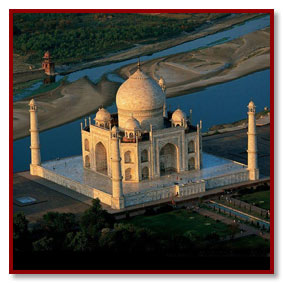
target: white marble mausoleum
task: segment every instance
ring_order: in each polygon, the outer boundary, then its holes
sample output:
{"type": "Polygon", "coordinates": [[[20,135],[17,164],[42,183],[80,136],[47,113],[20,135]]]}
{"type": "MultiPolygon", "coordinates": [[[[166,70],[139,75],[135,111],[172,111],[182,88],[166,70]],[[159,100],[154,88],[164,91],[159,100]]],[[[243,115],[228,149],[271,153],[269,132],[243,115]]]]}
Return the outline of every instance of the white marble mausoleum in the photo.
{"type": "Polygon", "coordinates": [[[130,206],[173,197],[182,197],[203,192],[208,189],[258,178],[258,173],[256,155],[255,107],[252,101],[249,105],[249,158],[249,166],[220,158],[214,157],[215,163],[211,163],[213,157],[202,153],[202,147],[201,122],[195,126],[191,124],[191,119],[180,108],[173,111],[166,111],[166,90],[165,83],[161,77],[158,83],[144,73],[139,67],[120,87],[116,96],[117,113],[110,113],[104,108],[99,108],[93,122],[90,117],[88,122],[81,126],[82,148],[82,156],[47,162],[41,165],[38,127],[37,122],[37,109],[34,99],[30,103],[31,127],[31,145],[32,159],[30,172],[93,198],[97,197],[104,203],[115,209],[121,209],[130,206]]]}

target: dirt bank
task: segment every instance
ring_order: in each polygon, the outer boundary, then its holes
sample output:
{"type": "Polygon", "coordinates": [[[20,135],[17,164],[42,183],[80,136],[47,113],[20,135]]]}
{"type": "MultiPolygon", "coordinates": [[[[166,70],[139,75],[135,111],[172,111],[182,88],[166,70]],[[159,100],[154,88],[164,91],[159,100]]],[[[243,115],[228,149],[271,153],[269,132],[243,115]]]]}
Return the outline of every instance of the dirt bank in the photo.
{"type": "MultiPolygon", "coordinates": [[[[269,28],[246,35],[244,37],[219,45],[200,50],[166,57],[146,62],[142,66],[143,70],[149,73],[153,78],[157,79],[161,76],[165,79],[167,87],[167,96],[177,96],[194,89],[231,80],[261,69],[269,67],[269,28]]],[[[39,106],[39,122],[41,131],[69,122],[94,111],[101,105],[109,105],[115,101],[115,95],[119,85],[118,83],[110,82],[103,78],[99,84],[95,85],[86,78],[83,78],[75,82],[68,84],[64,83],[57,88],[45,93],[40,94],[36,96],[39,106]]],[[[13,115],[14,127],[14,140],[29,135],[29,123],[28,100],[24,100],[14,103],[14,111],[13,115]]],[[[136,63],[125,67],[119,70],[119,74],[126,77],[136,68],[136,63]]]]}
{"type": "Polygon", "coordinates": [[[203,26],[199,29],[193,32],[189,33],[184,33],[183,35],[163,41],[155,43],[143,45],[137,45],[133,48],[112,54],[105,55],[103,58],[84,63],[78,64],[73,66],[69,66],[63,71],[62,69],[61,74],[66,74],[83,69],[101,65],[110,64],[108,63],[123,61],[128,59],[135,58],[145,55],[151,54],[174,46],[206,36],[220,31],[226,29],[230,27],[244,22],[253,18],[260,16],[262,14],[247,13],[242,14],[236,14],[232,17],[228,17],[208,24],[203,26]]]}
{"type": "MultiPolygon", "coordinates": [[[[177,96],[197,89],[232,80],[263,69],[269,68],[270,64],[270,28],[264,29],[250,33],[240,38],[221,44],[212,47],[160,58],[148,61],[142,64],[142,70],[158,81],[160,77],[163,77],[166,83],[167,92],[166,90],[167,97],[177,96]]],[[[132,64],[118,70],[117,73],[126,79],[136,68],[136,64],[132,64]]]]}
{"type": "MultiPolygon", "coordinates": [[[[115,98],[115,94],[119,85],[102,79],[100,83],[96,85],[94,84],[85,77],[84,77],[72,83],[63,83],[55,89],[45,93],[40,94],[34,97],[38,105],[38,114],[39,126],[41,131],[61,125],[88,114],[98,109],[102,105],[106,106],[112,103],[115,98]]],[[[29,100],[16,101],[13,105],[13,136],[14,140],[29,135],[29,105],[28,107],[29,100]]]]}
{"type": "MultiPolygon", "coordinates": [[[[203,136],[208,136],[223,133],[235,131],[248,128],[248,119],[244,119],[242,120],[233,122],[233,123],[226,124],[216,125],[210,128],[208,132],[203,133],[203,136]]],[[[270,114],[269,110],[267,111],[263,111],[256,114],[256,125],[259,126],[264,126],[270,124],[270,114]]]]}

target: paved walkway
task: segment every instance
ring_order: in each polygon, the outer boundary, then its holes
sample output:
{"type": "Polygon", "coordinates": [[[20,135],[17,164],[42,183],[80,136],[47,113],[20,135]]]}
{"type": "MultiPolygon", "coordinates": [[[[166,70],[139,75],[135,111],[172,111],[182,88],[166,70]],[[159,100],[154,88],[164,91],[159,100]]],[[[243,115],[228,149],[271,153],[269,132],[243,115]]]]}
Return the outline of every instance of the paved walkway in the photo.
{"type": "MultiPolygon", "coordinates": [[[[238,233],[234,236],[234,240],[235,238],[239,238],[245,236],[252,235],[254,234],[266,239],[270,239],[270,237],[269,233],[263,232],[260,230],[253,227],[239,222],[238,224],[240,229],[244,231],[243,233],[238,233]]],[[[195,209],[195,211],[204,216],[206,216],[215,220],[218,220],[228,225],[234,224],[235,222],[234,220],[217,213],[214,212],[203,208],[199,208],[195,209]]],[[[227,238],[227,239],[231,239],[231,236],[227,238]]]]}
{"type": "Polygon", "coordinates": [[[27,178],[21,174],[13,174],[13,213],[22,212],[25,214],[30,223],[33,223],[40,219],[42,216],[48,212],[73,213],[79,216],[84,213],[84,211],[90,207],[90,205],[87,201],[83,201],[80,194],[80,200],[78,200],[72,196],[67,196],[64,190],[67,189],[63,187],[59,188],[59,185],[55,184],[49,183],[48,181],[36,176],[30,176],[27,178]],[[23,205],[16,200],[22,197],[32,197],[37,201],[34,203],[23,205]],[[45,181],[43,182],[38,182],[40,179],[45,181]],[[56,188],[52,186],[56,185],[56,188]]]}
{"type": "MultiPolygon", "coordinates": [[[[247,160],[247,132],[246,128],[241,130],[219,134],[203,137],[203,151],[220,156],[246,164],[247,160]]],[[[258,164],[261,177],[266,176],[270,176],[270,125],[266,125],[255,128],[257,132],[258,158],[258,164]]]]}
{"type": "Polygon", "coordinates": [[[259,217],[265,220],[268,220],[270,216],[270,215],[269,211],[266,210],[248,203],[242,201],[228,196],[224,196],[221,198],[222,197],[217,197],[221,204],[222,202],[226,205],[232,208],[235,208],[244,212],[248,213],[252,215],[255,214],[255,216],[259,217]]]}

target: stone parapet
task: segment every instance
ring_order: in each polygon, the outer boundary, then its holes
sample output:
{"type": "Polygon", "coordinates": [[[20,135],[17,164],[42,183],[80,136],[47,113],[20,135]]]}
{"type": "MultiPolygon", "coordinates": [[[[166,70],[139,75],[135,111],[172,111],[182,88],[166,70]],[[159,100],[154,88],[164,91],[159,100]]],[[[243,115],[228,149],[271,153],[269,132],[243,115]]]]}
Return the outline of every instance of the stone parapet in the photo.
{"type": "Polygon", "coordinates": [[[205,180],[205,184],[206,190],[229,185],[239,183],[244,182],[249,180],[249,172],[247,169],[243,169],[233,173],[222,175],[210,178],[205,180]]]}
{"type": "Polygon", "coordinates": [[[200,193],[205,191],[205,181],[201,180],[200,181],[188,183],[189,184],[176,185],[168,187],[164,187],[159,189],[154,189],[149,191],[139,192],[131,194],[125,195],[125,207],[136,205],[159,200],[171,198],[182,197],[200,193]]]}
{"type": "Polygon", "coordinates": [[[176,185],[175,187],[176,191],[176,195],[177,193],[179,197],[183,197],[188,196],[195,194],[202,193],[200,192],[205,192],[205,182],[204,180],[200,180],[198,181],[189,183],[180,185],[176,185]]]}

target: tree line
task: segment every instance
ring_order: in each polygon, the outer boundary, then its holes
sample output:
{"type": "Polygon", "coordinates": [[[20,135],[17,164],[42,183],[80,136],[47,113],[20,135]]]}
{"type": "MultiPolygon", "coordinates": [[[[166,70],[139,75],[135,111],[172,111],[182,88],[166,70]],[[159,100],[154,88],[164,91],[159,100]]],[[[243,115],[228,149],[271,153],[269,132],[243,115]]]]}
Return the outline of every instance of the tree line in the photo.
{"type": "MultiPolygon", "coordinates": [[[[222,256],[222,262],[228,256],[238,260],[239,256],[252,256],[262,259],[266,263],[268,250],[265,248],[256,250],[239,247],[235,249],[218,244],[219,236],[213,232],[203,237],[197,237],[188,232],[183,235],[171,235],[164,238],[148,229],[134,226],[126,222],[115,221],[114,217],[102,208],[99,200],[95,198],[91,207],[78,217],[71,213],[48,212],[30,228],[27,220],[23,213],[14,214],[13,226],[14,265],[20,269],[66,269],[70,268],[79,269],[115,269],[146,268],[176,267],[188,268],[190,263],[205,266],[205,262],[211,266],[211,260],[206,262],[207,258],[218,257],[222,256]]],[[[162,213],[171,209],[168,205],[154,213],[162,213]]],[[[148,210],[149,214],[154,212],[148,210]]]]}
{"type": "Polygon", "coordinates": [[[21,13],[14,14],[13,23],[13,42],[14,52],[24,55],[29,55],[29,62],[40,62],[45,51],[49,50],[58,63],[72,62],[96,58],[106,53],[132,47],[135,43],[142,43],[148,40],[155,41],[170,37],[179,35],[183,31],[189,32],[194,30],[205,22],[209,18],[215,19],[227,16],[227,14],[214,14],[200,17],[197,21],[195,16],[193,19],[176,19],[172,18],[147,15],[133,14],[103,14],[99,13],[95,14],[65,13],[21,13]]]}

